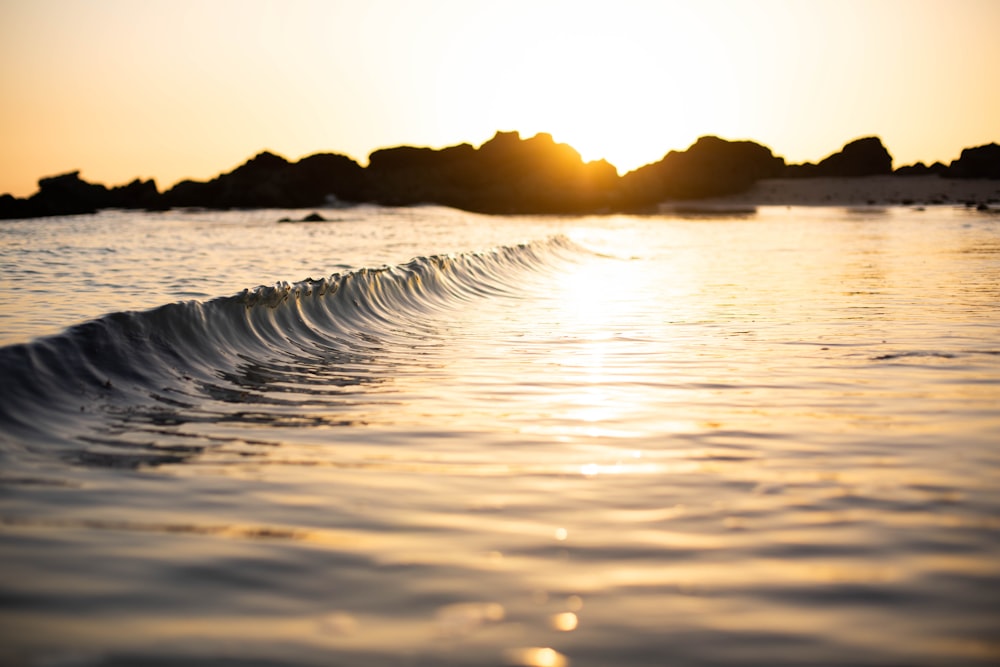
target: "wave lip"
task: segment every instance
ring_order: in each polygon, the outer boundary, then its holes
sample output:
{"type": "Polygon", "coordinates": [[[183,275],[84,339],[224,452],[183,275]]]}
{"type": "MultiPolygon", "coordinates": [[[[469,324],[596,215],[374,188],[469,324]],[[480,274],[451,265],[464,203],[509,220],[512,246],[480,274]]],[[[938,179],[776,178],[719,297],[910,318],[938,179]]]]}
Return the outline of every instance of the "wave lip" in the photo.
{"type": "Polygon", "coordinates": [[[468,306],[472,301],[494,297],[517,298],[525,292],[528,274],[544,277],[546,271],[589,252],[561,235],[545,240],[466,253],[418,257],[404,264],[337,273],[325,278],[258,287],[211,300],[170,303],[151,310],[112,313],[31,342],[0,348],[0,428],[2,440],[47,445],[79,441],[92,430],[93,421],[127,413],[138,405],[148,405],[151,399],[177,413],[193,409],[204,400],[235,402],[274,401],[281,388],[263,381],[256,389],[251,376],[279,368],[284,375],[294,375],[303,383],[339,387],[382,381],[390,370],[381,360],[391,354],[394,341],[428,333],[429,322],[468,306]]]}

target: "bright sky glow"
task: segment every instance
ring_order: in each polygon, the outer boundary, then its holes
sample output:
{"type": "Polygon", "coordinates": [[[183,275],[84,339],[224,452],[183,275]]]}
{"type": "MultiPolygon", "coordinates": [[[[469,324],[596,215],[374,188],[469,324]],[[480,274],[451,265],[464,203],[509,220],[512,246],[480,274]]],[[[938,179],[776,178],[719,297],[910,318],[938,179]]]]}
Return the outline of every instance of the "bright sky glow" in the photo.
{"type": "Polygon", "coordinates": [[[703,134],[759,140],[790,161],[819,160],[856,136],[879,134],[898,164],[955,159],[962,148],[1000,139],[1000,39],[1000,3],[989,0],[804,0],[607,1],[337,0],[4,0],[0,5],[0,147],[0,193],[31,194],[39,177],[81,168],[83,178],[111,185],[153,176],[163,190],[185,177],[210,178],[266,148],[292,159],[320,151],[341,152],[364,164],[372,149],[401,144],[439,147],[464,142],[480,145],[500,129],[531,135],[543,131],[577,148],[586,159],[606,158],[624,172],[686,147],[703,134]]]}

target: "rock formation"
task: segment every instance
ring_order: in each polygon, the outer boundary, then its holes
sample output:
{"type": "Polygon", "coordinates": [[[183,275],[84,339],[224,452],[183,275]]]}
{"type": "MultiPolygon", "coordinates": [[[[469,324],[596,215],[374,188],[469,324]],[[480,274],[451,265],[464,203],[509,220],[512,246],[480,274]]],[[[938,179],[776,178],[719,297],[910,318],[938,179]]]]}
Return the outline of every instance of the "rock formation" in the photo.
{"type": "Polygon", "coordinates": [[[948,170],[948,176],[954,178],[979,178],[1000,179],[1000,145],[993,143],[985,145],[964,149],[958,160],[952,162],[948,170]]]}
{"type": "Polygon", "coordinates": [[[238,208],[289,208],[321,206],[329,195],[345,201],[360,201],[363,195],[364,171],[356,162],[346,156],[334,154],[315,154],[292,164],[284,158],[265,151],[230,172],[223,174],[208,182],[182,181],[166,192],[162,197],[164,205],[173,207],[238,208]]]}
{"type": "Polygon", "coordinates": [[[936,162],[929,166],[922,162],[918,162],[911,165],[903,166],[895,169],[892,174],[902,176],[926,176],[930,175],[943,176],[947,176],[949,167],[940,162],[936,162]]]}
{"type": "Polygon", "coordinates": [[[478,149],[464,144],[437,150],[404,146],[376,151],[369,157],[368,180],[371,200],[388,205],[433,203],[486,213],[563,213],[586,212],[606,209],[613,204],[618,178],[616,170],[606,160],[584,163],[579,154],[568,145],[556,143],[549,134],[540,134],[523,141],[517,132],[499,132],[478,149]]]}
{"type": "MultiPolygon", "coordinates": [[[[372,202],[387,205],[439,204],[477,212],[504,214],[541,213],[589,213],[648,210],[665,201],[722,196],[743,191],[762,178],[855,177],[892,174],[892,158],[877,136],[854,140],[820,162],[788,165],[764,146],[751,141],[728,141],[712,136],[701,137],[685,151],[670,151],[659,161],[619,177],[614,167],[605,161],[584,162],[577,151],[544,133],[523,140],[517,132],[499,132],[477,149],[468,143],[439,149],[404,146],[373,151],[366,169],[347,156],[322,152],[293,162],[265,150],[240,166],[209,181],[182,181],[161,195],[152,179],[110,188],[82,180],[76,171],[39,180],[39,192],[26,199],[0,195],[0,219],[88,213],[104,208],[164,209],[174,207],[235,208],[312,208],[331,204],[331,198],[347,203],[372,202]]],[[[918,163],[897,169],[899,176],[935,174],[955,178],[1000,178],[1000,146],[995,143],[967,149],[949,166],[918,163]]]]}
{"type": "Polygon", "coordinates": [[[89,214],[104,208],[143,208],[157,206],[159,193],[153,180],[144,181],[137,179],[128,184],[109,189],[103,185],[90,183],[80,178],[78,170],[64,174],[40,179],[38,192],[26,199],[18,199],[8,195],[0,196],[0,219],[40,217],[59,215],[89,214]]]}
{"type": "Polygon", "coordinates": [[[892,173],[892,158],[878,137],[871,136],[854,140],[845,145],[841,150],[828,156],[817,164],[807,163],[787,166],[782,175],[791,178],[826,177],[861,177],[879,175],[887,175],[892,173]]]}
{"type": "Polygon", "coordinates": [[[680,200],[719,196],[741,192],[758,180],[780,175],[784,167],[783,159],[773,155],[770,149],[751,141],[728,141],[712,136],[700,137],[686,152],[671,151],[659,162],[642,167],[622,177],[619,204],[622,209],[641,209],[668,200],[680,200]]]}

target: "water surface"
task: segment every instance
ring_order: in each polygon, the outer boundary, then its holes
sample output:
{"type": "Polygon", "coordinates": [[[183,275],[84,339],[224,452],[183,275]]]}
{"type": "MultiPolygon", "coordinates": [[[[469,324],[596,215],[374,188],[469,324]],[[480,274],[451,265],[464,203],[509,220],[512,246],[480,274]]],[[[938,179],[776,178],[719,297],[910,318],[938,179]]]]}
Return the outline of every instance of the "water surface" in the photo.
{"type": "Polygon", "coordinates": [[[439,208],[362,208],[328,212],[336,223],[276,224],[287,211],[130,213],[0,223],[0,560],[0,661],[30,665],[208,664],[355,665],[988,665],[1000,655],[1000,218],[954,209],[764,209],[746,217],[482,217],[439,208]]]}

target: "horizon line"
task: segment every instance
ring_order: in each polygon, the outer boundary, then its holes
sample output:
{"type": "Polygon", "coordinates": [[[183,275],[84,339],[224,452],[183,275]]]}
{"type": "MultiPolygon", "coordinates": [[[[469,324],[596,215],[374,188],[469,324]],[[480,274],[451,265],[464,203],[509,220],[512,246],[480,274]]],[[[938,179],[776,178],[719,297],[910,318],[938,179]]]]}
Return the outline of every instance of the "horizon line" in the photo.
{"type": "MultiPolygon", "coordinates": [[[[220,171],[207,178],[207,182],[231,172],[264,154],[271,154],[292,165],[315,155],[337,155],[350,159],[364,169],[369,168],[371,156],[377,152],[402,148],[409,148],[439,151],[466,145],[477,151],[499,135],[514,134],[523,142],[542,136],[548,137],[556,145],[567,146],[575,152],[583,164],[588,164],[604,162],[614,168],[619,177],[658,163],[671,153],[687,151],[703,138],[717,138],[730,143],[749,142],[764,147],[788,166],[815,164],[839,152],[848,145],[861,139],[876,138],[887,150],[894,164],[895,160],[880,136],[876,134],[866,134],[847,140],[840,147],[813,161],[788,162],[784,156],[776,153],[773,148],[755,139],[749,138],[727,138],[717,134],[709,133],[700,135],[685,148],[669,148],[658,159],[625,171],[606,158],[596,158],[592,160],[585,160],[579,150],[570,143],[556,140],[552,132],[540,131],[526,138],[519,129],[505,130],[497,129],[491,137],[477,144],[466,141],[437,146],[400,143],[375,148],[369,152],[363,161],[347,153],[331,149],[306,152],[293,159],[283,152],[264,146],[231,167],[220,171]]],[[[893,169],[922,164],[929,166],[939,164],[947,166],[961,157],[962,151],[997,143],[997,139],[983,143],[961,147],[958,152],[958,156],[946,163],[939,160],[929,163],[921,159],[898,167],[893,164],[893,169]]],[[[35,182],[37,189],[43,180],[73,174],[82,174],[85,170],[84,166],[62,170],[38,177],[35,182]]],[[[136,176],[122,183],[108,184],[108,188],[122,186],[137,181],[152,181],[160,187],[155,176],[146,178],[136,176]]],[[[186,176],[177,180],[161,192],[165,192],[184,182],[206,182],[194,176],[186,176]]],[[[0,196],[12,196],[19,199],[32,196],[19,197],[10,193],[0,193],[0,196]]],[[[80,178],[87,183],[104,184],[80,178]]]]}

